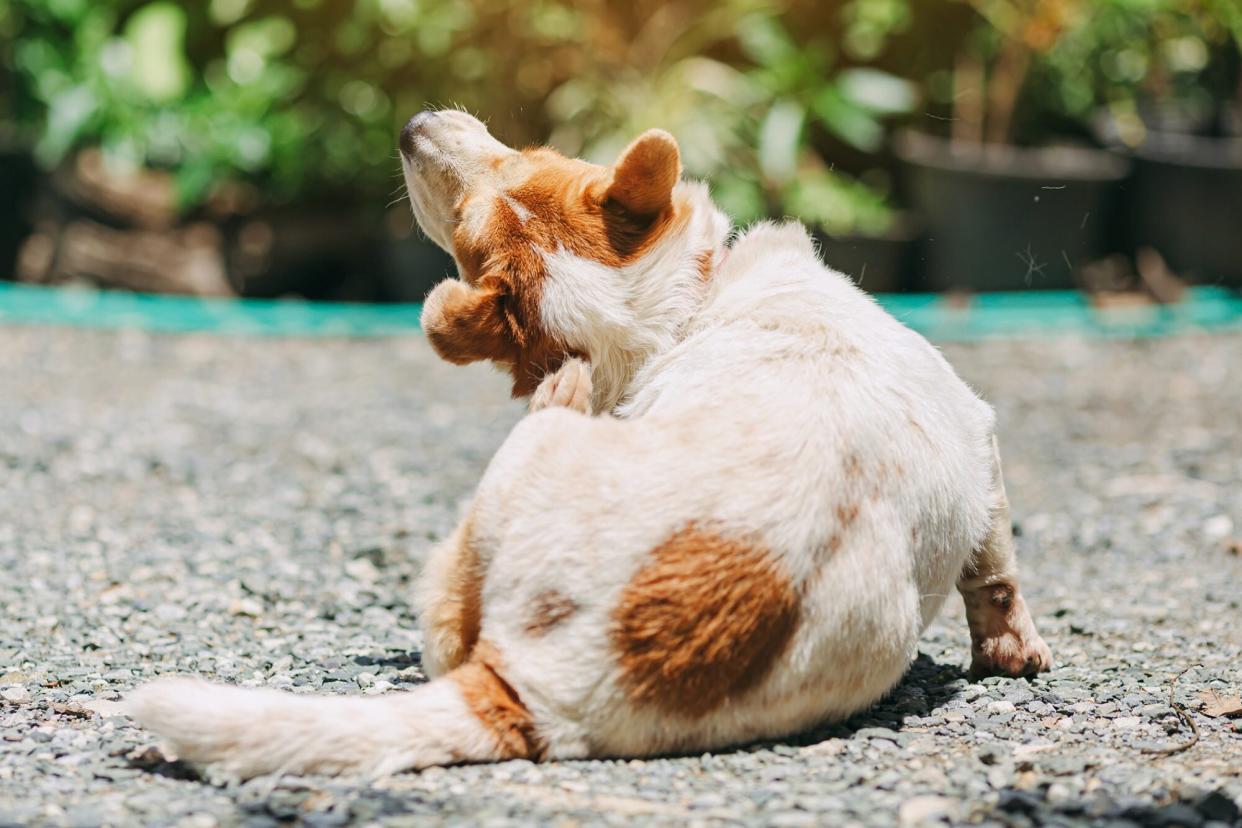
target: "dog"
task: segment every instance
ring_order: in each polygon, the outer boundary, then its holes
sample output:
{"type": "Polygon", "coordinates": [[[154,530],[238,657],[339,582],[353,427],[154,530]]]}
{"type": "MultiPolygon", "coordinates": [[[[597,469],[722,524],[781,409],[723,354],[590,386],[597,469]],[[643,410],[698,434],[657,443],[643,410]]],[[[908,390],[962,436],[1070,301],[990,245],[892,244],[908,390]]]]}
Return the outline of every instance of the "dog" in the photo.
{"type": "Polygon", "coordinates": [[[972,640],[972,675],[1028,676],[1051,666],[1020,591],[992,411],[922,337],[898,323],[846,277],[823,267],[803,226],[762,223],[736,237],[704,185],[682,180],[678,144],[665,131],[644,132],[608,168],[564,157],[549,149],[511,150],[463,111],[433,111],[416,115],[400,133],[401,160],[413,211],[426,234],[455,257],[460,277],[439,283],[425,301],[422,323],[435,352],[455,364],[489,359],[512,373],[514,395],[530,398],[531,414],[518,423],[492,460],[459,527],[429,554],[417,591],[429,682],[410,691],[369,698],[321,698],[161,678],[129,699],[132,716],[165,739],[178,757],[240,777],[276,772],[376,775],[461,762],[639,756],[714,749],[786,735],[866,709],[897,684],[915,656],[920,635],[955,586],[963,596],[972,640]]]}

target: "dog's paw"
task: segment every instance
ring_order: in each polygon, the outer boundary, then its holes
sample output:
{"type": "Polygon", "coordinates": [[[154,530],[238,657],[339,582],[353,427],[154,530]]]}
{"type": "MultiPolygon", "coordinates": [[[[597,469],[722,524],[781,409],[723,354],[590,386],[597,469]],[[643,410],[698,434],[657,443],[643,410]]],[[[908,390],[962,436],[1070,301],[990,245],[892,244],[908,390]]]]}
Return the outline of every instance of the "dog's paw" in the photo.
{"type": "Polygon", "coordinates": [[[545,377],[532,396],[529,409],[532,413],[551,407],[566,407],[588,415],[593,414],[591,405],[592,389],[591,371],[589,363],[581,359],[573,358],[568,360],[555,372],[545,377]]]}
{"type": "Polygon", "coordinates": [[[1026,677],[1050,670],[1053,665],[1051,650],[1039,634],[1021,635],[1013,631],[1007,631],[974,643],[972,647],[972,661],[969,673],[970,679],[975,680],[991,676],[1026,677]]]}
{"type": "Polygon", "coordinates": [[[1052,668],[1053,662],[1050,649],[1037,631],[1024,600],[1015,583],[999,582],[964,593],[972,640],[972,661],[969,675],[973,679],[995,676],[1021,677],[1034,675],[1052,668]]]}

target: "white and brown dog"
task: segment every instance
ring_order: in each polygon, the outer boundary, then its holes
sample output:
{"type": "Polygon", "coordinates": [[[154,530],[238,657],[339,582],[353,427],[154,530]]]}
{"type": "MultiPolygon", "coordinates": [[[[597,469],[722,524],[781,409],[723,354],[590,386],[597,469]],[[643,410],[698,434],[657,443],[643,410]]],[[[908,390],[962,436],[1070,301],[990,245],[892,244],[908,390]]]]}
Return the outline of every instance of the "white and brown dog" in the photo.
{"type": "Polygon", "coordinates": [[[450,362],[492,360],[512,370],[515,395],[532,395],[532,413],[517,425],[489,466],[463,523],[428,559],[418,597],[425,634],[424,664],[434,680],[409,692],[370,698],[321,698],[165,679],[143,688],[130,701],[135,718],[165,738],[181,758],[245,777],[273,771],[377,774],[464,761],[634,756],[715,748],[787,734],[867,708],[895,685],[916,655],[917,641],[956,583],[964,598],[973,645],[972,674],[1025,675],[1049,668],[1051,660],[1019,593],[1006,497],[995,447],[993,413],[923,338],[899,324],[847,278],[824,268],[802,226],[761,224],[728,245],[730,226],[702,185],[681,180],[677,143],[661,130],[640,136],[610,169],[565,158],[548,149],[514,151],[492,138],[481,122],[459,111],[417,115],[401,135],[401,155],[414,213],[428,235],[456,257],[461,277],[435,287],[422,317],[431,345],[450,362]]]}

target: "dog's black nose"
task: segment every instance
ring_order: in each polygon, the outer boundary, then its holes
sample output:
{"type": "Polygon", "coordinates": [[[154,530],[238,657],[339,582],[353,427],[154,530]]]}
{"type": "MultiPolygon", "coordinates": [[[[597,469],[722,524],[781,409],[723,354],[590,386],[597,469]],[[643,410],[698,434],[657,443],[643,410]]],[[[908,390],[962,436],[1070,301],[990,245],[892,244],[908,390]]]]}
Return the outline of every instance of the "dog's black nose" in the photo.
{"type": "Polygon", "coordinates": [[[399,138],[399,146],[402,153],[408,156],[414,154],[414,138],[430,120],[435,117],[435,113],[431,111],[422,111],[412,117],[402,129],[399,138]]]}

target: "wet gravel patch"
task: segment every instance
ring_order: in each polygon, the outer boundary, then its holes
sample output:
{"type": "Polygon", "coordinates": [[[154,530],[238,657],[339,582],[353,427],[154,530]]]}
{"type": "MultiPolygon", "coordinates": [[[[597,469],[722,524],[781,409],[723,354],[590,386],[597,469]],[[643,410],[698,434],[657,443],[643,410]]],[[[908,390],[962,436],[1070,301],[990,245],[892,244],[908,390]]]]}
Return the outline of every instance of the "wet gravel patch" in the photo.
{"type": "Polygon", "coordinates": [[[387,694],[423,680],[409,586],[428,547],[452,528],[459,505],[522,408],[506,400],[507,382],[487,369],[444,366],[417,337],[369,341],[232,339],[0,327],[0,825],[532,824],[753,824],[1236,825],[1242,793],[1242,721],[1202,711],[1206,692],[1227,699],[1242,687],[1242,336],[1192,337],[1137,343],[1066,340],[945,347],[960,372],[996,405],[1028,601],[1058,663],[1036,680],[965,680],[969,640],[957,599],[929,632],[912,672],[884,703],[853,720],[782,741],[703,756],[432,769],[371,784],[313,778],[259,779],[242,785],[214,783],[167,759],[114,706],[126,690],[159,673],[190,672],[234,683],[312,693],[387,694]],[[1171,756],[1145,752],[1188,744],[1193,735],[1169,703],[1171,683],[1174,698],[1200,731],[1197,744],[1171,756]]]}

